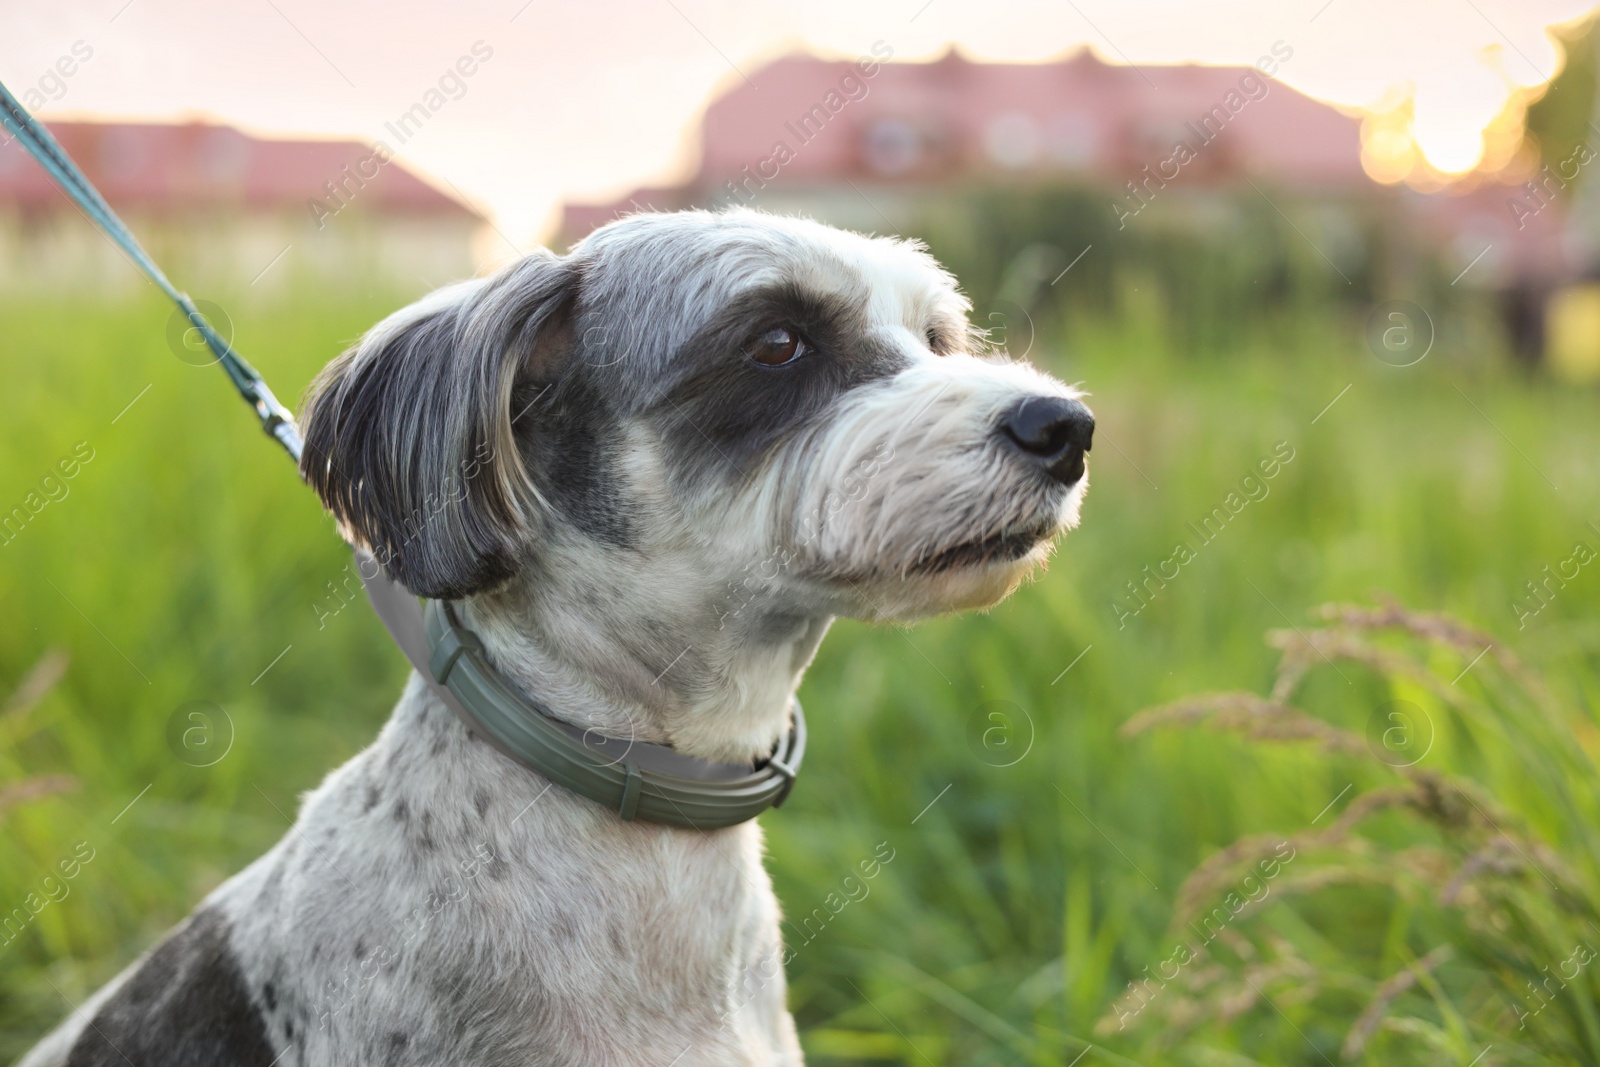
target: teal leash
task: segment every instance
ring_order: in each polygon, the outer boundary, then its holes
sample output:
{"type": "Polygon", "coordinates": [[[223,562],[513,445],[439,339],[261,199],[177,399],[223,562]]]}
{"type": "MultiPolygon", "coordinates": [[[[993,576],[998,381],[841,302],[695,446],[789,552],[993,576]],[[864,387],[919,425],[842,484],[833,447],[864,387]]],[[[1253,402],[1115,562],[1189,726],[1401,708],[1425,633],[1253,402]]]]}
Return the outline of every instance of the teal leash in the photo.
{"type": "Polygon", "coordinates": [[[263,428],[298,462],[304,446],[292,413],[277,399],[258,372],[221,336],[188,296],[174,285],[47,129],[37,122],[4,85],[0,83],[0,122],[44,168],[61,191],[155,283],[182,311],[230,378],[238,393],[253,407],[263,428]]]}

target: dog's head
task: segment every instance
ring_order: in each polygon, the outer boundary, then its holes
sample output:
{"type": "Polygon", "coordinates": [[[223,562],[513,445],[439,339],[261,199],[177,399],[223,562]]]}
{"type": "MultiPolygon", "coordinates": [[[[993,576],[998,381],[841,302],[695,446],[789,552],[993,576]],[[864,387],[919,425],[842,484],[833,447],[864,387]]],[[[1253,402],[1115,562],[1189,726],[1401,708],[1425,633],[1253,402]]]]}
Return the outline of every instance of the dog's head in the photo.
{"type": "Polygon", "coordinates": [[[424,596],[461,598],[528,581],[580,581],[591,602],[612,590],[649,589],[652,601],[757,627],[774,604],[788,617],[830,615],[899,619],[994,603],[1047,556],[1055,536],[1076,523],[1094,420],[1072,389],[1043,373],[984,353],[953,279],[915,243],[848,233],[806,221],[737,212],[636,215],[600,229],[563,257],[535,254],[493,276],[445,288],[385,320],[323,372],[307,397],[303,473],[355,542],[367,546],[405,586],[424,596]]]}

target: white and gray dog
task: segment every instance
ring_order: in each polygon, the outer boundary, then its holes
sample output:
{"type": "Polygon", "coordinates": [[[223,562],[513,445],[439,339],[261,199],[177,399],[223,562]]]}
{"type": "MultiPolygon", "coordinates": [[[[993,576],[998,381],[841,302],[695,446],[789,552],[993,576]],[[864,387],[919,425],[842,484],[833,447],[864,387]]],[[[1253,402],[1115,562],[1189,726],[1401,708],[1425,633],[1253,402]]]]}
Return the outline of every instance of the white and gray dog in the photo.
{"type": "MultiPolygon", "coordinates": [[[[634,215],[595,232],[564,257],[536,253],[487,278],[450,286],[391,316],[323,372],[308,397],[304,473],[352,541],[372,549],[413,593],[452,600],[510,683],[562,721],[720,761],[762,761],[789,729],[791,698],[833,616],[896,622],[997,603],[1049,555],[1055,536],[1076,524],[1094,420],[1072,387],[986,350],[952,277],[915,243],[846,233],[816,223],[740,211],[634,215]]],[[[631,820],[545,780],[479,738],[414,674],[379,739],[306,796],[295,827],[270,852],[212,893],[187,921],[94,997],[23,1061],[24,1067],[259,1067],[800,1064],[802,1055],[785,1001],[779,919],[754,820],[710,832],[631,820]]]]}

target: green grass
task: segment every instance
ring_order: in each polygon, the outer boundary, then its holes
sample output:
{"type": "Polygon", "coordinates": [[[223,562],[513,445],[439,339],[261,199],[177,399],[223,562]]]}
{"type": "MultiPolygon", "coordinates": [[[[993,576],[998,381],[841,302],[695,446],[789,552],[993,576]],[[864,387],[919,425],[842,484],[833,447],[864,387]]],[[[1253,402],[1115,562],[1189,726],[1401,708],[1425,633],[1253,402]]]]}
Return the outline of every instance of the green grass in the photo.
{"type": "MultiPolygon", "coordinates": [[[[1561,727],[1521,732],[1517,757],[1494,758],[1493,738],[1438,714],[1441,742],[1418,767],[1473,778],[1557,849],[1587,847],[1586,764],[1558,747],[1594,748],[1597,565],[1587,567],[1521,631],[1510,601],[1581,540],[1600,549],[1595,395],[1520,378],[1449,337],[1419,366],[1392,369],[1364,350],[1362,316],[1334,312],[1225,359],[1190,360],[1149,314],[1039,342],[1032,358],[1090,389],[1100,425],[1083,528],[1066,538],[1047,574],[989,614],[936,620],[907,631],[838,623],[801,691],[814,729],[805,773],[785,809],[764,818],[779,897],[810,939],[792,934],[791,997],[813,1063],[1061,1064],[1096,1044],[1083,1063],[1310,1064],[1333,1060],[1378,983],[1445,940],[1461,950],[1394,1005],[1404,1021],[1373,1038],[1362,1063],[1466,1063],[1492,1040],[1489,1062],[1587,1063],[1578,984],[1521,1030],[1496,1028],[1506,1000],[1480,993],[1494,939],[1468,931],[1432,896],[1377,883],[1277,893],[1238,919],[1235,933],[1270,950],[1293,945],[1325,981],[1279,977],[1235,1018],[1210,1009],[1180,1029],[1152,1006],[1126,1031],[1097,1027],[1135,978],[1170,955],[1179,892],[1194,869],[1241,837],[1313,833],[1396,773],[1370,759],[1198,730],[1119,733],[1138,710],[1207,690],[1269,690],[1278,656],[1263,632],[1310,625],[1314,605],[1391,594],[1410,606],[1458,614],[1546,675],[1553,695],[1533,703],[1561,727]],[[1282,442],[1294,455],[1208,544],[1188,532],[1282,442]],[[1183,539],[1195,555],[1125,627],[1112,604],[1183,539]],[[840,907],[847,880],[883,841],[894,851],[863,897],[840,907]]],[[[0,1061],[14,1056],[218,884],[283,834],[299,793],[373,737],[405,674],[381,627],[361,603],[318,623],[349,558],[316,504],[212,368],[188,367],[165,348],[166,309],[153,299],[84,308],[0,299],[9,416],[0,432],[0,508],[19,502],[82,441],[94,455],[0,554],[0,693],[56,648],[71,656],[63,678],[35,707],[0,713],[0,783],[71,774],[75,788],[0,809],[0,914],[11,911],[85,841],[95,857],[0,955],[0,1061]],[[173,713],[196,699],[224,707],[235,733],[226,757],[203,769],[177,760],[166,738],[173,713]]],[[[292,399],[319,366],[404,296],[367,293],[273,305],[231,304],[240,348],[292,399]]],[[[1319,661],[1297,699],[1327,721],[1360,734],[1401,683],[1319,661]]],[[[1399,817],[1375,822],[1369,852],[1431,842],[1439,830],[1399,817]]],[[[1236,987],[1248,964],[1217,953],[1187,996],[1236,987]]],[[[1423,660],[1448,683],[1467,658],[1434,649],[1423,660]]],[[[1289,865],[1294,873],[1333,864],[1331,845],[1289,865]]]]}

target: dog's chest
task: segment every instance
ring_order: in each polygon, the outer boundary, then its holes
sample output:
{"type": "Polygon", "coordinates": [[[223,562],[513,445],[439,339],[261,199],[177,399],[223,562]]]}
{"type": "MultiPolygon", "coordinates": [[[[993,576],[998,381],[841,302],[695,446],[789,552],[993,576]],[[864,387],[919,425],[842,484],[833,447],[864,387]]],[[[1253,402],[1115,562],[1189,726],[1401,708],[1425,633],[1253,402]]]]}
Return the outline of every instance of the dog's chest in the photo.
{"type": "Polygon", "coordinates": [[[451,718],[407,713],[405,701],[377,744],[340,769],[308,797],[297,825],[274,850],[217,894],[232,921],[243,968],[262,1004],[274,1047],[294,1050],[284,1063],[490,1064],[671,1062],[688,1046],[704,1051],[681,1062],[766,1063],[793,1030],[785,1012],[782,971],[749,985],[753,968],[780,955],[777,905],[760,861],[760,832],[754,824],[709,833],[625,822],[485,751],[451,718]]]}

